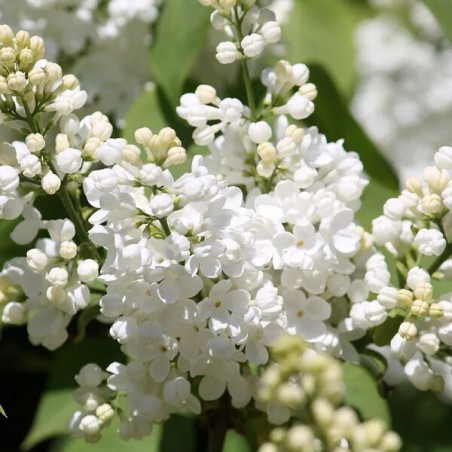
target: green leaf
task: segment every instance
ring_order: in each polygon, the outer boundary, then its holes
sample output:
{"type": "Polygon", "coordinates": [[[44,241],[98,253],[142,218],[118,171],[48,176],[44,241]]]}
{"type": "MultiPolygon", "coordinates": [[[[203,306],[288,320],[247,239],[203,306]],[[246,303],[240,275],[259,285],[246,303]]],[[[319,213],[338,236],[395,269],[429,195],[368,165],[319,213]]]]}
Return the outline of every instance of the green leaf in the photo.
{"type": "Polygon", "coordinates": [[[170,103],[174,106],[178,104],[184,83],[205,41],[206,34],[210,26],[210,19],[211,9],[203,6],[198,1],[178,0],[167,0],[156,27],[154,44],[150,53],[151,69],[155,79],[163,90],[170,103]]]}
{"type": "Polygon", "coordinates": [[[161,452],[160,446],[162,430],[162,426],[158,425],[154,425],[152,429],[151,435],[140,440],[132,439],[125,441],[119,437],[117,431],[119,422],[115,419],[110,426],[102,430],[102,435],[100,441],[94,444],[86,443],[82,438],[72,438],[68,436],[60,439],[48,452],[78,452],[82,451],[87,452],[151,452],[161,452]]]}
{"type": "Polygon", "coordinates": [[[372,377],[368,371],[361,366],[347,362],[343,363],[343,372],[346,389],[345,402],[356,409],[365,420],[373,418],[379,418],[383,420],[387,426],[391,426],[390,414],[386,400],[382,398],[377,389],[377,383],[372,377]]]}
{"type": "Polygon", "coordinates": [[[351,114],[329,74],[321,67],[317,65],[310,66],[311,74],[311,80],[316,84],[319,94],[315,101],[315,112],[305,121],[309,124],[318,126],[320,131],[326,135],[329,141],[339,140],[344,137],[346,149],[357,152],[364,165],[365,171],[373,180],[377,181],[386,188],[394,190],[394,194],[398,191],[399,183],[397,175],[389,162],[380,152],[351,114]]]}
{"type": "Polygon", "coordinates": [[[452,0],[422,0],[425,4],[431,11],[441,26],[445,34],[451,42],[452,40],[452,0]]]}
{"type": "Polygon", "coordinates": [[[47,386],[47,390],[41,398],[32,427],[24,441],[23,446],[27,450],[47,438],[54,436],[67,434],[68,422],[72,414],[81,408],[72,397],[76,386],[74,378],[82,366],[93,361],[103,368],[111,362],[120,361],[123,357],[117,344],[106,338],[104,340],[87,338],[80,344],[66,344],[55,352],[56,356],[47,386]]]}
{"type": "Polygon", "coordinates": [[[197,450],[196,437],[196,418],[191,416],[173,415],[163,425],[159,452],[171,452],[175,451],[194,452],[197,450]]]}
{"type": "Polygon", "coordinates": [[[0,404],[0,414],[1,414],[6,418],[8,417],[5,412],[2,406],[0,404]]]}
{"type": "Polygon", "coordinates": [[[73,413],[80,408],[73,398],[73,389],[61,389],[47,392],[41,399],[33,425],[22,445],[23,449],[28,450],[45,439],[67,433],[68,422],[73,413]]]}
{"type": "Polygon", "coordinates": [[[386,321],[382,324],[374,328],[372,338],[375,344],[379,346],[384,346],[389,345],[391,341],[394,336],[398,331],[400,325],[404,319],[402,316],[398,316],[394,317],[388,317],[386,321]]]}
{"type": "Polygon", "coordinates": [[[238,433],[234,430],[228,430],[226,435],[224,444],[223,448],[223,452],[251,452],[252,450],[247,439],[244,435],[238,433]]]}
{"type": "Polygon", "coordinates": [[[166,126],[166,122],[158,100],[157,90],[154,88],[147,91],[144,91],[140,97],[133,103],[127,114],[123,135],[128,142],[135,142],[134,134],[136,129],[143,127],[148,127],[153,131],[157,131],[166,126]]]}
{"type": "Polygon", "coordinates": [[[343,93],[351,94],[356,75],[355,64],[355,30],[361,19],[370,13],[369,7],[363,2],[354,2],[350,0],[297,0],[291,13],[289,23],[283,28],[284,40],[288,45],[288,53],[283,57],[293,63],[311,61],[322,65],[330,72],[343,93]]]}

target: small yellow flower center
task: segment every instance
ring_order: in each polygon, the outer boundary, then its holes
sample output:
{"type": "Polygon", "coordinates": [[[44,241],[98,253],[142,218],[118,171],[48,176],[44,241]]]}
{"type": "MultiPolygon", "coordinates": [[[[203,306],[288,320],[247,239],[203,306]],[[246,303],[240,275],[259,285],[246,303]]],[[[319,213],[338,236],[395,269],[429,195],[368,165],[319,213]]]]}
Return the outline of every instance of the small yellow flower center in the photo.
{"type": "Polygon", "coordinates": [[[303,240],[299,240],[296,244],[297,247],[300,248],[304,246],[305,244],[305,243],[303,240]]]}
{"type": "Polygon", "coordinates": [[[302,310],[298,310],[297,312],[297,316],[298,318],[302,318],[304,315],[304,311],[302,310]]]}
{"type": "Polygon", "coordinates": [[[214,304],[215,307],[218,308],[222,305],[222,304],[221,300],[217,300],[214,304]]]}

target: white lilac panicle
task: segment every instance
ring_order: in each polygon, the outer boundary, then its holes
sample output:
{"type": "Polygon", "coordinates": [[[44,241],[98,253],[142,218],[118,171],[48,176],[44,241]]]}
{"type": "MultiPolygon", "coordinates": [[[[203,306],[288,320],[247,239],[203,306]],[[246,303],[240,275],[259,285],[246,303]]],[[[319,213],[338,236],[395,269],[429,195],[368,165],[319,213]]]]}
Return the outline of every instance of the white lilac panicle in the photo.
{"type": "Polygon", "coordinates": [[[152,42],[151,24],[157,20],[162,0],[144,0],[132,1],[116,0],[107,2],[106,8],[99,0],[44,0],[17,0],[12,4],[6,0],[1,0],[2,20],[14,28],[20,28],[43,37],[47,44],[49,58],[56,61],[61,56],[65,56],[66,68],[79,76],[85,89],[89,92],[88,102],[92,111],[98,109],[118,120],[122,120],[132,102],[142,91],[144,86],[151,78],[146,60],[148,45],[152,42]],[[108,70],[114,65],[115,71],[108,70]]]}
{"type": "Polygon", "coordinates": [[[431,12],[420,0],[399,2],[385,0],[377,3],[398,4],[395,9],[380,9],[374,19],[363,22],[357,29],[356,40],[358,53],[357,68],[360,78],[352,104],[354,112],[369,134],[379,145],[398,170],[402,181],[407,177],[421,174],[424,167],[429,164],[436,148],[450,140],[449,126],[452,113],[452,96],[449,87],[452,70],[451,46],[431,12]]]}
{"type": "Polygon", "coordinates": [[[230,64],[237,60],[245,58],[254,58],[260,55],[268,45],[277,43],[281,37],[281,28],[276,18],[276,14],[271,9],[263,8],[259,8],[254,1],[250,2],[223,2],[200,0],[203,5],[210,6],[215,9],[211,16],[211,22],[213,27],[224,32],[229,40],[220,42],[216,49],[216,58],[222,64],[230,64]]]}
{"type": "MultiPolygon", "coordinates": [[[[84,271],[78,271],[79,267],[87,266],[87,260],[80,259],[78,247],[74,242],[75,228],[71,221],[67,220],[38,221],[37,228],[46,229],[51,238],[38,239],[34,247],[27,252],[27,256],[14,258],[5,265],[1,274],[1,278],[17,290],[17,295],[6,304],[2,318],[3,323],[26,324],[30,342],[36,345],[42,345],[48,349],[53,350],[61,346],[68,338],[67,328],[74,315],[79,311],[88,307],[90,302],[90,290],[85,283],[91,281],[97,277],[96,263],[91,265],[90,277],[86,278],[84,271]]],[[[15,235],[20,235],[18,230],[15,235]]]]}

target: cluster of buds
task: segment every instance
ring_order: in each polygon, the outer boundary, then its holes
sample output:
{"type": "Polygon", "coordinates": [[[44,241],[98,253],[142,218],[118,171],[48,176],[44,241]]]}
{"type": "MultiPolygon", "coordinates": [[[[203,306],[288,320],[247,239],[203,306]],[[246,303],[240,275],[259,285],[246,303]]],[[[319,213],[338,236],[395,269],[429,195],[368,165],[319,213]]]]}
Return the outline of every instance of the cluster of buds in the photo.
{"type": "Polygon", "coordinates": [[[109,425],[116,413],[113,407],[110,403],[113,393],[103,384],[107,374],[96,364],[91,363],[85,365],[75,377],[75,379],[80,386],[75,393],[75,400],[82,406],[83,410],[75,412],[70,422],[69,427],[71,434],[77,437],[83,437],[88,443],[95,443],[99,441],[101,437],[101,430],[109,425]]]}
{"type": "Polygon", "coordinates": [[[15,35],[9,26],[3,24],[0,28],[0,61],[1,65],[0,74],[0,106],[2,111],[9,119],[25,121],[31,132],[41,132],[45,129],[45,125],[39,123],[35,115],[41,112],[56,112],[58,116],[65,115],[82,106],[86,102],[87,94],[79,89],[77,77],[70,75],[63,76],[61,67],[57,64],[42,59],[45,52],[42,38],[35,36],[30,36],[28,32],[21,30],[15,35]]]}
{"type": "Polygon", "coordinates": [[[346,406],[341,406],[344,398],[341,367],[338,361],[329,356],[315,353],[304,344],[300,338],[293,336],[280,337],[271,349],[272,362],[261,377],[261,386],[259,392],[259,399],[268,405],[268,410],[286,409],[293,421],[290,428],[278,427],[270,431],[269,440],[260,447],[259,452],[270,452],[310,450],[314,451],[331,450],[340,451],[377,450],[386,452],[399,451],[402,444],[397,434],[387,429],[383,421],[374,419],[362,423],[353,409],[346,406]],[[300,420],[311,419],[311,424],[306,424],[300,420]]]}
{"type": "Polygon", "coordinates": [[[216,49],[216,57],[219,62],[223,64],[229,64],[241,59],[248,58],[253,58],[259,56],[268,45],[277,43],[281,37],[281,29],[274,12],[265,8],[259,8],[256,4],[255,0],[199,0],[205,6],[212,6],[215,10],[211,16],[211,22],[213,27],[218,30],[225,32],[230,39],[219,43],[216,49]]]}
{"type": "Polygon", "coordinates": [[[181,145],[180,139],[176,136],[176,132],[171,128],[167,127],[160,130],[157,134],[153,134],[149,128],[144,127],[139,129],[135,132],[135,138],[138,143],[143,146],[146,153],[146,161],[153,163],[164,168],[183,163],[186,159],[186,151],[181,145]]]}

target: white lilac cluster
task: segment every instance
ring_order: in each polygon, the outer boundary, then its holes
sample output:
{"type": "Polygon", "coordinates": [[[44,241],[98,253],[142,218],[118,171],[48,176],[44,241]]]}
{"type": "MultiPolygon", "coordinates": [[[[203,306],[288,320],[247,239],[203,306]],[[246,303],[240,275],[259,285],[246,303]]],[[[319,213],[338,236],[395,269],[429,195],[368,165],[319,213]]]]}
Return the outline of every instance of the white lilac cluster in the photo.
{"type": "Polygon", "coordinates": [[[431,279],[449,279],[450,275],[451,228],[452,204],[450,195],[452,188],[451,172],[452,166],[452,147],[442,147],[435,155],[435,165],[424,169],[423,181],[416,177],[409,178],[406,182],[406,188],[398,198],[389,199],[384,206],[384,214],[373,221],[373,235],[377,244],[384,246],[398,261],[397,266],[399,281],[396,287],[388,283],[374,291],[376,299],[353,304],[350,311],[350,317],[354,327],[366,329],[382,325],[389,316],[397,323],[398,328],[393,337],[389,338],[391,351],[404,367],[404,373],[417,388],[423,390],[434,390],[440,392],[444,390],[444,378],[450,386],[452,370],[448,349],[452,344],[452,300],[449,293],[435,298],[431,279]],[[446,365],[441,365],[438,361],[443,361],[446,365]]]}
{"type": "Polygon", "coordinates": [[[80,258],[77,245],[74,241],[75,229],[73,223],[68,220],[49,220],[37,225],[49,232],[50,238],[43,238],[38,240],[34,247],[27,252],[27,256],[14,258],[5,265],[1,274],[4,282],[17,289],[13,299],[6,303],[3,309],[2,320],[5,324],[21,325],[26,323],[30,342],[35,345],[42,345],[50,350],[54,350],[62,345],[68,338],[68,325],[77,312],[89,306],[91,293],[88,284],[94,282],[97,278],[99,265],[95,260],[80,258]]]}
{"type": "MultiPolygon", "coordinates": [[[[147,151],[147,160],[121,160],[124,140],[109,140],[99,152],[100,159],[107,168],[91,172],[84,181],[84,192],[89,203],[98,210],[89,219],[93,226],[89,233],[91,241],[108,252],[99,279],[106,285],[107,294],[100,300],[101,312],[111,323],[110,336],[119,342],[128,358],[128,364],[113,363],[106,370],[111,374],[103,385],[115,392],[127,393],[128,415],[122,414],[120,432],[125,437],[140,437],[148,433],[152,425],[184,407],[199,414],[205,401],[216,401],[227,391],[234,407],[241,408],[248,404],[255,395],[255,379],[249,365],[265,365],[269,358],[267,347],[283,332],[301,336],[323,350],[356,359],[357,355],[349,341],[356,336],[339,312],[332,321],[332,300],[351,294],[355,300],[363,301],[367,293],[361,286],[382,278],[368,259],[373,253],[371,239],[352,221],[366,182],[357,155],[345,153],[341,143],[329,143],[314,129],[307,131],[289,123],[284,113],[298,120],[312,114],[315,86],[307,83],[309,72],[306,66],[280,61],[274,70],[265,70],[263,78],[269,92],[265,100],[268,117],[252,121],[253,108],[236,99],[219,99],[213,87],[202,85],[195,92],[182,96],[178,113],[196,128],[194,138],[200,144],[224,142],[224,148],[235,146],[234,134],[241,133],[249,148],[241,140],[237,160],[242,163],[252,154],[248,167],[254,169],[254,181],[245,187],[251,192],[244,203],[242,191],[229,178],[208,169],[200,157],[194,157],[191,171],[175,181],[167,169],[174,156],[183,156],[183,151],[173,131],[166,129],[155,135],[148,129],[138,129],[135,138],[147,151]],[[277,117],[280,138],[271,143],[272,130],[266,119],[277,117]],[[272,171],[260,171],[273,151],[272,171]],[[259,186],[259,177],[267,181],[265,187],[259,186]]],[[[90,437],[84,430],[84,418],[94,416],[97,407],[107,402],[103,397],[76,415],[73,428],[78,434],[90,437]]],[[[269,407],[267,414],[273,422],[286,422],[290,413],[269,407]]],[[[240,16],[249,10],[234,5],[240,16]]],[[[224,154],[226,164],[235,157],[224,154]]]]}
{"type": "Polygon", "coordinates": [[[271,347],[272,363],[262,374],[258,390],[258,402],[272,405],[276,408],[292,413],[293,423],[288,427],[276,427],[267,434],[268,440],[259,447],[259,452],[290,452],[307,451],[320,452],[325,450],[338,451],[368,451],[395,452],[401,449],[401,440],[395,432],[389,431],[382,420],[373,419],[362,422],[351,407],[343,405],[345,390],[342,379],[342,370],[339,361],[327,355],[314,353],[298,336],[283,336],[271,347]]]}
{"type": "Polygon", "coordinates": [[[429,10],[421,1],[380,0],[374,2],[379,6],[386,6],[376,17],[359,26],[356,36],[358,55],[357,69],[361,77],[352,104],[353,111],[368,133],[378,144],[395,165],[402,181],[407,177],[415,174],[420,175],[423,168],[429,164],[436,149],[445,143],[451,142],[449,125],[452,117],[452,97],[450,88],[452,72],[452,49],[429,10]],[[401,11],[405,12],[403,16],[410,25],[409,27],[399,21],[401,11]],[[392,12],[391,6],[399,7],[392,12]]]}
{"type": "Polygon", "coordinates": [[[129,107],[142,91],[144,84],[150,80],[150,73],[148,65],[148,48],[152,40],[150,24],[154,23],[158,17],[161,0],[112,0],[105,2],[97,0],[19,0],[12,2],[8,0],[0,0],[0,19],[14,28],[21,28],[33,34],[38,34],[45,39],[50,60],[64,62],[65,69],[78,75],[83,85],[89,93],[89,102],[91,109],[99,109],[117,120],[123,119],[129,107]]]}
{"type": "MultiPolygon", "coordinates": [[[[342,141],[330,143],[314,128],[304,130],[298,122],[313,113],[316,91],[305,65],[281,61],[261,75],[268,94],[257,108],[247,66],[250,55],[241,58],[248,104],[233,98],[219,99],[214,88],[205,84],[183,96],[176,112],[195,128],[194,141],[210,147],[209,157],[194,156],[190,171],[175,180],[169,168],[186,160],[187,155],[173,129],[166,127],[156,133],[145,127],[135,131],[136,146],[121,138],[112,138],[112,125],[100,111],[80,120],[74,113],[87,99],[74,76],[63,76],[60,66],[43,60],[43,42],[23,32],[14,35],[9,27],[0,27],[0,59],[5,59],[0,81],[0,107],[6,122],[20,127],[25,141],[5,144],[0,167],[0,205],[3,219],[23,218],[11,236],[19,243],[28,243],[40,236],[25,257],[9,260],[0,276],[0,300],[4,305],[3,322],[27,325],[31,342],[53,349],[63,344],[82,309],[91,309],[92,316],[109,326],[109,336],[121,346],[126,363],[113,362],[104,371],[91,362],[75,377],[80,386],[75,395],[82,408],[71,418],[71,433],[94,443],[115,414],[119,417],[122,438],[140,438],[150,433],[152,425],[183,409],[199,415],[227,397],[235,410],[255,405],[274,425],[290,421],[293,411],[259,398],[259,373],[272,364],[268,349],[282,334],[303,337],[311,349],[358,362],[360,357],[352,342],[366,335],[367,330],[384,324],[388,316],[407,314],[399,332],[403,340],[412,341],[424,328],[448,345],[448,304],[434,301],[423,271],[407,267],[418,254],[439,255],[430,273],[445,260],[450,177],[452,151],[444,147],[436,156],[437,167],[426,171],[426,187],[414,179],[400,200],[390,200],[385,208],[385,220],[376,219],[375,241],[401,257],[400,249],[410,248],[404,255],[413,302],[388,308],[387,291],[391,294],[390,275],[383,255],[375,251],[373,238],[353,220],[367,181],[357,154],[345,152],[342,141]],[[32,203],[37,195],[58,195],[69,219],[45,220],[32,203]],[[401,223],[400,236],[387,238],[388,225],[378,229],[379,222],[401,223]],[[409,232],[417,234],[409,244],[409,232]]],[[[221,0],[208,3],[229,22],[223,25],[258,35],[260,28],[241,28],[249,16],[275,19],[266,9],[258,9],[253,0],[221,0]]],[[[379,426],[362,431],[347,411],[348,429],[343,441],[355,441],[354,434],[380,448],[383,432],[379,426]]],[[[439,380],[435,376],[428,388],[437,389],[439,380]]],[[[402,289],[403,303],[409,299],[408,289],[402,289]]],[[[326,429],[336,429],[330,415],[326,429]]],[[[441,344],[432,356],[442,352],[441,344]]]]}
{"type": "Polygon", "coordinates": [[[211,16],[211,22],[214,29],[224,31],[229,38],[229,40],[221,42],[216,49],[216,57],[219,62],[223,64],[230,64],[240,59],[257,57],[263,52],[266,46],[276,43],[280,40],[281,34],[281,29],[275,14],[272,10],[260,7],[256,4],[256,0],[251,0],[246,2],[239,2],[235,0],[201,0],[202,5],[214,7],[214,11],[211,16]],[[240,8],[236,7],[240,3],[240,8]]]}

